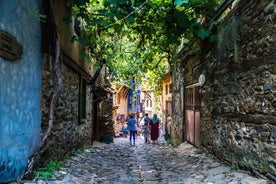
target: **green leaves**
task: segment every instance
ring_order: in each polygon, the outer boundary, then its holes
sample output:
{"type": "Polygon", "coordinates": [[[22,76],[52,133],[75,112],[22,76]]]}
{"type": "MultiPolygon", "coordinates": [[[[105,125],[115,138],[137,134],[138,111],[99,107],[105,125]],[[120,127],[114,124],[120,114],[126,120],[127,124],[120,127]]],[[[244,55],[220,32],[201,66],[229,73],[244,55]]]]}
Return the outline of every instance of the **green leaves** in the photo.
{"type": "Polygon", "coordinates": [[[40,176],[43,179],[47,180],[47,179],[52,177],[53,176],[53,172],[59,170],[60,167],[62,163],[62,161],[57,161],[56,159],[52,161],[51,161],[43,167],[38,168],[34,170],[32,174],[33,174],[34,177],[40,176]]]}
{"type": "Polygon", "coordinates": [[[207,38],[210,34],[210,30],[206,29],[197,29],[196,31],[195,29],[195,33],[199,38],[203,39],[207,38]]]}
{"type": "MultiPolygon", "coordinates": [[[[106,65],[108,69],[109,78],[113,80],[128,80],[133,78],[140,79],[146,77],[151,86],[156,90],[160,88],[156,83],[160,80],[163,75],[168,72],[173,65],[177,54],[177,49],[183,39],[188,42],[196,37],[198,38],[205,39],[209,37],[211,41],[217,39],[212,34],[209,28],[212,22],[209,22],[214,13],[217,5],[221,0],[146,0],[141,1],[127,0],[89,0],[89,4],[87,0],[69,0],[73,7],[73,15],[83,21],[84,25],[81,37],[74,36],[70,39],[73,41],[78,41],[85,46],[91,51],[90,55],[97,61],[101,61],[104,57],[107,61],[106,65]],[[198,20],[200,16],[205,18],[205,21],[199,22],[198,20]]],[[[197,50],[200,45],[194,45],[190,48],[186,48],[191,53],[197,50]]],[[[65,22],[70,23],[69,19],[65,22]]],[[[87,58],[88,54],[83,57],[87,58]]]]}
{"type": "Polygon", "coordinates": [[[115,29],[111,27],[112,28],[109,28],[107,29],[108,33],[114,33],[115,31],[115,29]]]}
{"type": "Polygon", "coordinates": [[[174,5],[177,6],[181,6],[185,3],[188,3],[190,1],[188,0],[175,0],[174,5]]]}

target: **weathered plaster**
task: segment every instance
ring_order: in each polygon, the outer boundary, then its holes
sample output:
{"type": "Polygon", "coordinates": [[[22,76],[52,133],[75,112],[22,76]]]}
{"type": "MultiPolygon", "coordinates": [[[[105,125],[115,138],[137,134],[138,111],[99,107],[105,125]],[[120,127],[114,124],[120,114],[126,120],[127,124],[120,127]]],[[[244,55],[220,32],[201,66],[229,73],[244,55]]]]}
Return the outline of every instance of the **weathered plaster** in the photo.
{"type": "Polygon", "coordinates": [[[18,1],[11,1],[5,0],[0,2],[0,29],[14,36],[23,47],[23,54],[21,59],[13,62],[5,60],[0,57],[0,128],[1,132],[0,137],[0,183],[16,179],[18,177],[23,174],[29,157],[33,152],[40,141],[40,122],[41,116],[40,109],[41,75],[42,60],[40,48],[41,43],[40,36],[40,27],[39,20],[35,13],[39,8],[39,1],[34,0],[18,1]]]}

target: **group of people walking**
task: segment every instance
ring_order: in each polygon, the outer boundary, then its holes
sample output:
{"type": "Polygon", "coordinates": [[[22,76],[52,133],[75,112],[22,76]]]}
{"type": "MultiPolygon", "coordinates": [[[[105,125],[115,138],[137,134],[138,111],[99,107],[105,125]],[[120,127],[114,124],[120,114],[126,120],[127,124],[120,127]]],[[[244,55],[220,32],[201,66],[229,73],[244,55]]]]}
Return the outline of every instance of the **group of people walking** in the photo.
{"type": "MultiPolygon", "coordinates": [[[[145,114],[144,121],[144,125],[142,128],[142,132],[144,136],[145,143],[150,143],[150,139],[153,143],[157,143],[158,142],[159,132],[159,128],[160,122],[156,114],[153,115],[152,119],[148,117],[148,114],[145,114]]],[[[130,114],[129,119],[127,122],[127,128],[130,134],[129,137],[130,145],[135,145],[135,141],[137,130],[138,129],[136,121],[133,114],[130,114]]],[[[123,127],[122,126],[122,131],[126,132],[127,130],[123,127]]]]}

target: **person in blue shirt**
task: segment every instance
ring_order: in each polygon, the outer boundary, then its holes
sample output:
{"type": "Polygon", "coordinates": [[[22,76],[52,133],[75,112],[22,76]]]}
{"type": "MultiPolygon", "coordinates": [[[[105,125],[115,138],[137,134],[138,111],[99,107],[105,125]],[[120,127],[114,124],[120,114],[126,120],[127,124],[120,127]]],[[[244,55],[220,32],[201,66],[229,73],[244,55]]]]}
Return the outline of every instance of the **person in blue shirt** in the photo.
{"type": "Polygon", "coordinates": [[[133,140],[133,145],[135,145],[135,138],[136,124],[136,120],[134,119],[134,115],[132,114],[130,114],[130,119],[128,121],[128,129],[130,133],[130,146],[132,142],[132,138],[133,140]]]}

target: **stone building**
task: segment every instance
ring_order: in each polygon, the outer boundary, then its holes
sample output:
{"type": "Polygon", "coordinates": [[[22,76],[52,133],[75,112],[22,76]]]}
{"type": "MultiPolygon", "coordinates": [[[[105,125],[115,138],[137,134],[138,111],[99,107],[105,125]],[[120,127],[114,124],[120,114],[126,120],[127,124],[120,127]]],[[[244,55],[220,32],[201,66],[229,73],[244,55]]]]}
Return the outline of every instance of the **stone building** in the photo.
{"type": "Polygon", "coordinates": [[[133,105],[137,105],[136,104],[132,99],[133,99],[133,91],[132,87],[125,84],[121,85],[119,85],[113,84],[113,88],[115,89],[115,93],[113,95],[113,106],[116,107],[116,110],[114,114],[113,113],[114,131],[116,137],[121,135],[123,134],[120,134],[122,126],[124,126],[125,125],[128,118],[129,113],[133,113],[133,105]]]}
{"type": "Polygon", "coordinates": [[[94,71],[93,63],[89,63],[80,57],[80,53],[85,51],[78,43],[69,41],[72,35],[82,33],[78,24],[71,16],[71,10],[64,0],[58,1],[39,1],[35,0],[17,1],[0,1],[0,33],[1,39],[0,66],[1,70],[0,77],[0,127],[1,131],[0,138],[0,183],[14,180],[23,175],[30,159],[35,158],[37,164],[43,164],[54,158],[61,159],[74,150],[91,145],[94,140],[113,141],[112,112],[112,92],[104,81],[105,73],[103,61],[101,71],[94,71]],[[69,24],[65,24],[64,17],[68,17],[73,21],[69,24]]]}
{"type": "Polygon", "coordinates": [[[112,91],[108,89],[104,79],[105,70],[103,61],[101,71],[95,71],[92,63],[87,62],[80,55],[81,52],[86,52],[78,42],[71,42],[70,40],[73,35],[81,36],[81,31],[78,22],[71,15],[71,7],[64,1],[43,1],[42,6],[43,13],[47,18],[46,22],[42,22],[42,45],[43,59],[42,92],[42,132],[49,126],[49,115],[51,103],[51,96],[53,92],[59,84],[59,80],[55,74],[56,72],[55,62],[56,50],[55,39],[58,37],[60,44],[60,53],[61,59],[60,68],[60,72],[62,76],[62,87],[58,95],[53,116],[54,118],[53,130],[47,139],[45,144],[41,150],[41,160],[46,162],[50,159],[55,158],[60,159],[73,150],[91,145],[94,140],[109,142],[113,142],[112,110],[112,91]],[[72,23],[64,23],[64,17],[70,18],[72,23]]]}
{"type": "Polygon", "coordinates": [[[123,114],[127,116],[128,112],[128,95],[130,88],[128,86],[124,85],[123,85],[118,88],[115,85],[114,89],[115,87],[115,92],[113,96],[113,102],[114,106],[117,106],[116,115],[121,115],[123,114]]]}
{"type": "Polygon", "coordinates": [[[213,30],[219,37],[218,42],[212,42],[205,40],[199,50],[192,55],[185,54],[184,48],[179,54],[179,58],[183,61],[175,66],[173,77],[173,120],[172,135],[175,142],[179,144],[185,140],[197,146],[204,147],[218,158],[233,166],[251,171],[258,175],[263,175],[276,182],[276,86],[276,9],[275,2],[270,0],[252,1],[239,1],[226,1],[221,7],[213,20],[219,22],[213,30]]]}
{"type": "Polygon", "coordinates": [[[135,113],[138,125],[142,123],[143,123],[142,119],[146,112],[150,117],[152,114],[152,108],[154,104],[152,98],[153,95],[148,91],[139,85],[136,84],[136,91],[134,91],[132,86],[124,84],[120,86],[116,86],[116,84],[114,84],[113,88],[114,87],[115,91],[113,95],[113,107],[114,111],[113,116],[113,120],[115,124],[114,129],[116,136],[118,135],[122,126],[125,122],[126,121],[122,121],[117,117],[125,117],[122,119],[127,120],[129,114],[131,113],[135,113]]]}

